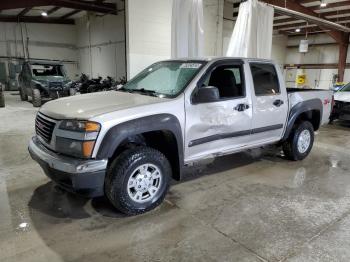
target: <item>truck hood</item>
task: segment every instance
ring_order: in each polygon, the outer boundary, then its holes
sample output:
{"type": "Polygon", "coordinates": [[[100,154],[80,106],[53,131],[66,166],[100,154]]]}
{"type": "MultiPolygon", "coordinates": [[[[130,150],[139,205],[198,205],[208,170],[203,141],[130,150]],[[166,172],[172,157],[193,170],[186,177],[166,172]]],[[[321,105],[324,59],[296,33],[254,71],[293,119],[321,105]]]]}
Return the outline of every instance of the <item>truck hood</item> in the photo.
{"type": "Polygon", "coordinates": [[[350,92],[345,91],[343,92],[336,92],[334,95],[334,100],[337,101],[346,102],[350,102],[350,92]]]}
{"type": "Polygon", "coordinates": [[[75,119],[86,120],[99,115],[129,108],[163,102],[169,99],[163,98],[155,97],[133,93],[129,93],[113,91],[109,91],[105,92],[101,92],[79,95],[59,99],[48,102],[41,107],[40,112],[50,117],[57,119],[75,119]]]}

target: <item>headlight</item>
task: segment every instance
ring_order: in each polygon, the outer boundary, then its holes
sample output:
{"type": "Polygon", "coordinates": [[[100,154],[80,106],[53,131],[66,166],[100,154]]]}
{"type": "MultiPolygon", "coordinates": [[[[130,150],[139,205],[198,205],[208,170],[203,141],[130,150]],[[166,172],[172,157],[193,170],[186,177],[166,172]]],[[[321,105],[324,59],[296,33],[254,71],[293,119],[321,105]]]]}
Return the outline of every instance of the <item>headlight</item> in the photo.
{"type": "Polygon", "coordinates": [[[95,144],[95,140],[89,141],[72,140],[72,139],[60,137],[56,137],[56,151],[64,154],[81,158],[90,158],[92,154],[94,147],[95,144]]]}
{"type": "Polygon", "coordinates": [[[73,82],[71,81],[68,82],[64,84],[64,88],[66,88],[66,89],[71,87],[71,86],[73,82]]]}
{"type": "Polygon", "coordinates": [[[100,124],[95,122],[87,121],[65,120],[59,125],[59,129],[66,132],[61,132],[56,138],[56,151],[64,154],[82,158],[90,158],[92,154],[96,140],[100,130],[100,124]]]}
{"type": "Polygon", "coordinates": [[[60,129],[78,132],[99,132],[100,128],[100,124],[96,122],[86,121],[67,120],[63,120],[65,121],[62,121],[59,127],[60,129]]]}
{"type": "Polygon", "coordinates": [[[45,81],[33,81],[34,83],[40,85],[45,88],[48,87],[48,83],[45,81]]]}

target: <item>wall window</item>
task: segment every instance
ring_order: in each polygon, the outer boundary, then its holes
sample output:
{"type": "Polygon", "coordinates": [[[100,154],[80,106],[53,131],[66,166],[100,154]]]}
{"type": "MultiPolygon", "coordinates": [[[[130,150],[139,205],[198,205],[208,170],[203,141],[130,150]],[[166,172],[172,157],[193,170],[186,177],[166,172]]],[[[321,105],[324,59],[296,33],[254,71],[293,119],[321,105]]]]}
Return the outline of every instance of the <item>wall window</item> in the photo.
{"type": "Polygon", "coordinates": [[[222,65],[224,66],[219,66],[212,70],[204,82],[202,86],[214,86],[218,88],[220,96],[223,99],[228,98],[241,97],[245,95],[244,85],[242,80],[243,78],[243,71],[241,65],[222,65]]]}
{"type": "Polygon", "coordinates": [[[251,63],[250,66],[252,74],[254,85],[255,94],[256,96],[267,95],[274,95],[280,93],[279,83],[277,73],[274,65],[265,63],[251,63]]]}

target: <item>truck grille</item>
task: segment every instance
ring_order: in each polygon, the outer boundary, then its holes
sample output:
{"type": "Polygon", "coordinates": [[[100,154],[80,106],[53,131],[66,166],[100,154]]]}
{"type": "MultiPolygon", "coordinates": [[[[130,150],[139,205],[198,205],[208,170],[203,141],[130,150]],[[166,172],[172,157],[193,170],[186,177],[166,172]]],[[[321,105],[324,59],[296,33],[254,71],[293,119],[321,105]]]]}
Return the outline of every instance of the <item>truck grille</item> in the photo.
{"type": "Polygon", "coordinates": [[[61,82],[51,82],[49,83],[49,87],[50,89],[54,89],[61,90],[63,87],[63,83],[61,82]]]}
{"type": "Polygon", "coordinates": [[[35,125],[36,134],[42,138],[45,142],[49,144],[51,140],[53,131],[55,127],[56,123],[54,120],[50,120],[48,119],[50,118],[41,116],[40,113],[38,113],[36,118],[35,125]]]}

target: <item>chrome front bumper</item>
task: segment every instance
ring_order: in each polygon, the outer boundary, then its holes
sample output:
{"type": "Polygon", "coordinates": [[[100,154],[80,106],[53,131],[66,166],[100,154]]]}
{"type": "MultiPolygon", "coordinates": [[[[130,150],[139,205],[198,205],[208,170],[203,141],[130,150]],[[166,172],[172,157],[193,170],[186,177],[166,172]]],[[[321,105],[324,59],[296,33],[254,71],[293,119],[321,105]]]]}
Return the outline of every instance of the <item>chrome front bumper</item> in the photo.
{"type": "Polygon", "coordinates": [[[40,165],[47,176],[60,186],[66,190],[72,192],[85,196],[92,197],[96,197],[104,195],[104,186],[107,164],[107,160],[83,160],[60,155],[53,152],[44,147],[36,137],[33,137],[30,142],[28,150],[32,158],[40,165]]]}
{"type": "Polygon", "coordinates": [[[49,150],[41,144],[37,137],[34,137],[30,140],[28,149],[32,156],[34,156],[39,159],[48,164],[50,168],[63,172],[71,174],[78,174],[90,172],[94,172],[98,171],[105,170],[107,166],[107,160],[83,160],[69,157],[60,155],[53,152],[49,150]]]}

